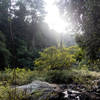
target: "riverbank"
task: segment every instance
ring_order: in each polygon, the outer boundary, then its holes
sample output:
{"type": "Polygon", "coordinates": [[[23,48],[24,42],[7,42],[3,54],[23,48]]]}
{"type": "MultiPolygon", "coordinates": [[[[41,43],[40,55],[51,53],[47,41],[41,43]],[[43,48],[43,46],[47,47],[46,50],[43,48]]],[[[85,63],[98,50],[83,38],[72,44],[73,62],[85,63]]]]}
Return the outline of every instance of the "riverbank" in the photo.
{"type": "Polygon", "coordinates": [[[99,90],[100,84],[100,80],[99,82],[100,77],[100,73],[99,72],[86,70],[81,69],[77,69],[58,71],[45,71],[47,72],[34,71],[23,69],[18,69],[17,67],[16,72],[16,80],[13,80],[13,69],[7,69],[4,71],[0,72],[0,100],[14,100],[15,97],[17,98],[15,100],[42,100],[40,99],[38,98],[44,98],[43,100],[47,100],[48,97],[48,100],[98,100],[99,96],[100,88],[99,90]],[[31,98],[36,98],[34,99],[29,99],[31,98]],[[14,88],[16,85],[16,89],[14,88]],[[96,99],[91,99],[94,98],[96,99]],[[39,81],[36,81],[37,80],[39,81]],[[32,92],[29,92],[30,91],[32,92]],[[87,99],[88,98],[90,99],[87,99]]]}
{"type": "Polygon", "coordinates": [[[17,89],[22,91],[29,95],[25,100],[100,100],[100,80],[96,80],[95,82],[97,82],[97,86],[92,89],[93,90],[88,90],[83,86],[82,85],[70,84],[69,85],[63,84],[57,85],[59,84],[51,84],[46,82],[38,81],[33,81],[32,83],[25,85],[16,87],[17,89]]]}

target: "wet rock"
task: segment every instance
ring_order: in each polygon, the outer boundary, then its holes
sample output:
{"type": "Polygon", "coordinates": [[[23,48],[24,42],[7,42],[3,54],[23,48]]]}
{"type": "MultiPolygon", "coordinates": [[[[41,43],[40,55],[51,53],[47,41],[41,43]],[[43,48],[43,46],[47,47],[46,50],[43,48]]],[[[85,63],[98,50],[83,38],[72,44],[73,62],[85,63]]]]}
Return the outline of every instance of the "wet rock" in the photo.
{"type": "Polygon", "coordinates": [[[100,87],[100,79],[98,80],[97,81],[97,86],[100,87]]]}
{"type": "Polygon", "coordinates": [[[30,94],[37,90],[45,89],[49,91],[53,91],[53,87],[51,87],[51,85],[49,83],[45,82],[38,81],[34,81],[31,83],[26,85],[20,86],[17,87],[17,89],[25,91],[30,94]]]}
{"type": "Polygon", "coordinates": [[[33,81],[32,83],[26,85],[20,86],[17,87],[17,89],[22,91],[26,91],[27,94],[29,94],[27,98],[27,99],[26,98],[22,100],[64,100],[65,100],[64,97],[64,93],[63,95],[62,91],[58,85],[54,84],[50,84],[46,82],[37,81],[33,81]]]}
{"type": "MultiPolygon", "coordinates": [[[[33,81],[33,82],[27,85],[19,86],[18,85],[17,89],[25,91],[29,94],[26,99],[25,97],[23,100],[100,100],[100,89],[98,85],[98,87],[94,88],[90,91],[87,91],[87,90],[84,86],[80,85],[72,84],[68,85],[64,85],[50,84],[46,82],[37,81],[33,81]]],[[[97,84],[99,85],[99,83],[97,84]]]]}
{"type": "Polygon", "coordinates": [[[88,90],[83,87],[85,86],[82,86],[76,85],[76,88],[74,84],[73,86],[72,84],[68,86],[68,90],[67,88],[63,93],[65,94],[64,98],[65,96],[66,100],[100,100],[100,88],[96,88],[91,91],[86,91],[88,90]]]}

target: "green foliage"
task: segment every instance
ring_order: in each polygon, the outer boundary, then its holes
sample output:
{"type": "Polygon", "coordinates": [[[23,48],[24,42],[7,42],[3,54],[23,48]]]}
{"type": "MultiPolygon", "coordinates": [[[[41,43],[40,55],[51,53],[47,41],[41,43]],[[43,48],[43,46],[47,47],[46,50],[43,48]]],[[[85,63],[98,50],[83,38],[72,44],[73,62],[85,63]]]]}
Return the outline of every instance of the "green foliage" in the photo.
{"type": "Polygon", "coordinates": [[[2,31],[2,33],[0,33],[0,62],[2,62],[0,68],[1,66],[3,67],[8,66],[8,62],[9,60],[9,67],[21,67],[19,68],[27,67],[31,69],[34,69],[33,60],[34,60],[39,57],[38,51],[40,51],[46,47],[56,45],[57,43],[54,37],[54,32],[50,30],[47,24],[43,22],[44,14],[45,16],[44,5],[44,1],[42,0],[36,1],[38,0],[20,0],[16,1],[6,0],[0,0],[0,13],[1,11],[0,18],[0,31],[2,31]],[[11,55],[8,60],[8,54],[8,53],[10,52],[12,56],[11,55]],[[5,35],[2,38],[1,34],[5,35]],[[2,54],[6,53],[5,54],[5,55],[2,54]],[[20,9],[15,9],[18,8],[20,9]],[[15,3],[12,3],[13,2],[15,3]],[[12,7],[13,6],[15,7],[12,7]]]}
{"type": "Polygon", "coordinates": [[[48,70],[54,70],[55,69],[62,70],[70,68],[72,65],[73,64],[74,64],[76,60],[75,59],[75,55],[71,54],[73,53],[67,52],[70,50],[67,48],[62,48],[64,49],[54,47],[50,47],[46,49],[42,52],[40,52],[40,57],[39,58],[35,60],[35,64],[39,70],[47,69],[48,70]]]}
{"type": "Polygon", "coordinates": [[[60,9],[64,14],[64,12],[68,12],[67,15],[73,23],[74,27],[74,32],[75,30],[77,31],[75,32],[80,34],[76,36],[76,41],[81,48],[84,49],[85,53],[85,54],[89,60],[91,60],[93,62],[97,60],[100,60],[100,33],[99,35],[100,31],[100,12],[99,14],[100,9],[99,4],[100,6],[100,1],[98,0],[70,0],[70,3],[69,0],[67,0],[65,1],[67,2],[63,3],[64,0],[60,0],[60,3],[58,3],[60,7],[60,9]],[[82,34],[79,33],[80,32],[81,29],[82,34]]]}
{"type": "Polygon", "coordinates": [[[64,84],[64,83],[67,84],[73,83],[73,78],[72,80],[73,76],[72,78],[70,70],[64,70],[66,71],[62,70],[64,71],[58,70],[52,70],[48,72],[46,76],[46,79],[45,80],[51,83],[64,84]]]}
{"type": "MultiPolygon", "coordinates": [[[[39,71],[34,71],[23,69],[21,69],[17,68],[16,71],[16,85],[21,85],[29,83],[33,81],[34,80],[41,80],[46,81],[51,83],[64,84],[80,84],[85,86],[86,88],[91,89],[92,86],[94,85],[93,80],[95,80],[99,79],[100,75],[100,72],[90,71],[88,70],[88,66],[84,65],[81,69],[73,69],[73,68],[69,70],[68,69],[66,70],[57,70],[41,71],[43,70],[39,71]]],[[[10,88],[10,86],[15,85],[14,76],[14,70],[10,69],[6,69],[5,71],[0,72],[0,96],[2,99],[0,100],[14,100],[11,98],[15,98],[13,97],[14,95],[16,96],[16,100],[22,100],[23,97],[24,99],[29,97],[28,95],[24,94],[25,92],[20,91],[15,95],[15,93],[13,88],[10,88]],[[12,99],[7,99],[10,98],[12,99]]]]}
{"type": "MultiPolygon", "coordinates": [[[[32,69],[33,67],[33,61],[35,57],[34,56],[34,52],[32,50],[28,50],[26,43],[24,40],[16,40],[18,47],[16,49],[16,59],[17,57],[15,64],[15,65],[20,67],[21,68],[26,67],[32,69]]],[[[17,39],[18,39],[18,38],[17,37],[17,39]]],[[[12,61],[13,61],[13,60],[12,59],[12,61]]]]}
{"type": "Polygon", "coordinates": [[[76,60],[76,61],[80,62],[83,58],[84,60],[84,52],[80,47],[76,46],[72,46],[70,47],[69,47],[67,52],[69,52],[69,53],[74,55],[74,57],[76,60]]]}
{"type": "Polygon", "coordinates": [[[88,70],[88,66],[84,66],[80,69],[76,69],[66,70],[54,70],[48,71],[45,77],[45,80],[51,83],[64,84],[78,84],[82,85],[88,89],[91,89],[94,84],[93,85],[93,80],[99,79],[100,75],[100,73],[95,71],[90,71],[88,70]]]}
{"type": "Polygon", "coordinates": [[[8,64],[9,57],[12,55],[10,53],[6,46],[6,42],[4,34],[1,32],[0,33],[0,69],[5,69],[3,67],[7,66],[8,64]]]}
{"type": "Polygon", "coordinates": [[[12,85],[16,85],[14,84],[19,85],[21,85],[29,83],[34,80],[37,79],[42,79],[41,77],[42,75],[37,73],[40,73],[37,71],[32,71],[29,69],[24,69],[16,68],[16,70],[7,68],[6,70],[5,68],[5,71],[0,72],[0,81],[3,82],[7,82],[12,85]],[[16,78],[13,76],[16,75],[16,78]]]}
{"type": "Polygon", "coordinates": [[[28,94],[24,91],[18,90],[16,88],[16,91],[13,87],[12,89],[9,85],[3,86],[4,85],[0,86],[0,100],[23,100],[23,99],[28,97],[30,95],[28,94]]]}

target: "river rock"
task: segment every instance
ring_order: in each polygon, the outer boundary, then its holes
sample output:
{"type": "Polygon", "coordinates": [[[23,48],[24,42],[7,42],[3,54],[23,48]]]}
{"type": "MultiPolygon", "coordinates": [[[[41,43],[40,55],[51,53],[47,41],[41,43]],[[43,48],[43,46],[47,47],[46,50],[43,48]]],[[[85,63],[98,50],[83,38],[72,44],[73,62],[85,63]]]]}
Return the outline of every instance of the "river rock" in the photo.
{"type": "Polygon", "coordinates": [[[34,81],[31,83],[26,85],[20,86],[17,87],[17,89],[25,91],[30,94],[37,90],[39,90],[44,89],[49,91],[53,91],[53,87],[51,87],[51,85],[49,83],[45,82],[38,81],[34,81]]]}
{"type": "Polygon", "coordinates": [[[22,99],[23,100],[100,100],[100,90],[99,86],[96,88],[90,91],[87,91],[87,89],[85,89],[85,87],[81,85],[72,84],[68,85],[63,85],[51,84],[46,82],[38,81],[34,81],[31,83],[26,85],[20,86],[17,87],[18,91],[19,90],[25,91],[28,95],[29,94],[28,96],[22,99]]]}
{"type": "Polygon", "coordinates": [[[64,93],[63,95],[62,91],[58,85],[54,84],[50,84],[46,82],[38,81],[34,81],[31,83],[26,85],[20,86],[17,87],[18,90],[25,91],[27,95],[28,93],[29,95],[22,100],[48,100],[46,99],[51,100],[64,100],[64,93]]]}

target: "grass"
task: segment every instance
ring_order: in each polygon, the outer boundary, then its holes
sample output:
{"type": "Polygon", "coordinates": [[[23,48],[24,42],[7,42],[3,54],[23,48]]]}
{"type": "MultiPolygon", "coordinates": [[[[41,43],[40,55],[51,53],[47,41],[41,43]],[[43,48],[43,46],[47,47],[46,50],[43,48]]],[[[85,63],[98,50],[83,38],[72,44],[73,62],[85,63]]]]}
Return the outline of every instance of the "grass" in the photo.
{"type": "Polygon", "coordinates": [[[21,69],[17,68],[15,71],[12,69],[5,69],[5,71],[0,71],[0,100],[27,100],[29,99],[25,99],[29,97],[29,94],[27,94],[23,91],[16,90],[17,93],[16,94],[14,88],[10,88],[15,85],[16,85],[20,86],[18,85],[22,85],[30,83],[35,80],[44,80],[43,77],[44,73],[43,75],[42,73],[35,70],[36,71],[32,71],[28,69],[29,70],[25,69],[21,69]],[[14,72],[16,72],[16,81],[15,83],[14,76],[14,72]]]}
{"type": "Polygon", "coordinates": [[[95,85],[96,84],[94,80],[96,80],[100,79],[100,72],[92,71],[91,71],[84,69],[72,69],[72,72],[74,77],[73,78],[74,82],[77,82],[75,83],[83,85],[88,89],[92,89],[95,85]]]}
{"type": "Polygon", "coordinates": [[[54,71],[50,71],[47,73],[46,80],[47,81],[52,83],[63,84],[63,83],[66,84],[77,84],[82,85],[88,89],[92,89],[95,85],[97,83],[94,83],[94,80],[96,80],[100,79],[100,72],[85,70],[87,69],[73,69],[69,70],[56,71],[58,70],[55,71],[53,70],[54,71]]]}
{"type": "MultiPolygon", "coordinates": [[[[16,85],[14,84],[19,85],[27,84],[33,81],[34,80],[38,80],[47,81],[52,83],[63,84],[63,83],[66,84],[77,84],[75,83],[83,85],[88,89],[91,89],[93,85],[94,85],[96,84],[92,82],[100,78],[100,72],[92,71],[90,71],[86,69],[78,69],[62,70],[58,70],[44,71],[40,71],[34,70],[34,71],[23,69],[21,69],[17,68],[16,71],[16,84],[15,81],[13,79],[14,70],[12,69],[5,69],[5,71],[1,71],[0,74],[0,100],[13,100],[14,90],[12,90],[11,86],[16,85]]],[[[16,100],[23,100],[21,99],[29,96],[25,94],[21,91],[17,93],[16,100]]]]}
{"type": "Polygon", "coordinates": [[[36,71],[32,71],[28,69],[29,70],[25,69],[21,69],[17,68],[15,71],[12,69],[5,69],[5,71],[1,71],[0,74],[0,82],[3,83],[1,82],[6,82],[10,84],[11,85],[21,85],[29,83],[33,81],[34,80],[43,80],[43,74],[35,70],[36,71]],[[16,79],[15,77],[16,81],[15,83],[14,79],[14,74],[15,76],[14,72],[16,72],[16,79]]]}
{"type": "Polygon", "coordinates": [[[38,80],[47,81],[53,83],[61,83],[59,84],[65,83],[69,83],[73,81],[74,83],[77,82],[79,84],[83,83],[85,84],[90,81],[96,80],[100,78],[100,72],[92,71],[87,70],[89,69],[79,69],[63,70],[59,70],[43,71],[38,71],[36,70],[32,71],[28,69],[29,70],[23,69],[21,69],[17,68],[16,71],[16,83],[14,80],[14,70],[12,69],[5,69],[5,71],[1,71],[0,74],[0,85],[8,83],[11,85],[20,85],[27,84],[33,81],[34,80],[38,80]]]}

